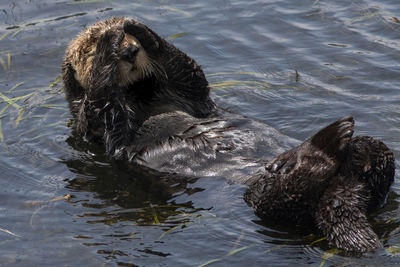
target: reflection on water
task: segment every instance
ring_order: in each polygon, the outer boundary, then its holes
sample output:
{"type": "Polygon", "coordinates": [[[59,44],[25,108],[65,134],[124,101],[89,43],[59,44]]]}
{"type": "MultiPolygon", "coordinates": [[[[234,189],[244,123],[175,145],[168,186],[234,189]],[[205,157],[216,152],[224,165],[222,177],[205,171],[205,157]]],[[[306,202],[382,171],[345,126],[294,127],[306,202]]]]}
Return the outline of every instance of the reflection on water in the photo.
{"type": "Polygon", "coordinates": [[[110,161],[103,154],[103,150],[76,137],[70,131],[70,116],[60,83],[60,66],[66,46],[85,26],[107,17],[128,15],[139,19],[193,57],[202,65],[212,88],[212,95],[221,106],[265,122],[295,138],[304,139],[328,123],[349,114],[356,117],[356,135],[370,135],[382,139],[400,158],[400,110],[399,106],[400,72],[400,8],[396,0],[388,0],[383,3],[369,0],[333,1],[310,0],[299,2],[286,0],[266,1],[209,1],[185,2],[169,0],[132,2],[127,0],[102,1],[44,0],[19,1],[9,0],[0,2],[0,168],[2,172],[0,182],[0,265],[33,266],[188,266],[269,265],[273,266],[310,265],[356,265],[397,266],[400,261],[400,184],[396,181],[385,207],[369,217],[385,248],[359,258],[332,250],[313,229],[305,229],[274,222],[261,222],[243,201],[244,186],[230,184],[224,177],[213,178],[168,176],[121,162],[110,161]]]}

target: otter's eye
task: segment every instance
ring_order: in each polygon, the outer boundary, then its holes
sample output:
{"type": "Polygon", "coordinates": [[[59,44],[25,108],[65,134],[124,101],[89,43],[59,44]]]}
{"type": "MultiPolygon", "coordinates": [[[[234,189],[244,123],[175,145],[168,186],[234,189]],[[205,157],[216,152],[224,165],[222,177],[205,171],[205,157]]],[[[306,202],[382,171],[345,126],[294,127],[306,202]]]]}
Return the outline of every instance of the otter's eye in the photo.
{"type": "Polygon", "coordinates": [[[136,58],[136,56],[139,50],[139,48],[133,45],[129,44],[127,47],[123,49],[121,55],[121,59],[131,63],[134,63],[136,58]]]}

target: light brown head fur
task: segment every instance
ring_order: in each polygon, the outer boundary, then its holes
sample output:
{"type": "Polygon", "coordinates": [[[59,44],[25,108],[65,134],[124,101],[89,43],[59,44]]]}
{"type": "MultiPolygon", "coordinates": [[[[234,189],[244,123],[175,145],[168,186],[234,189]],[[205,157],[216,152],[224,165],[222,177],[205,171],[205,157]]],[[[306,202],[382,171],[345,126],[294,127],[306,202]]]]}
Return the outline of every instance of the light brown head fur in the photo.
{"type": "MultiPolygon", "coordinates": [[[[123,32],[123,27],[124,21],[128,18],[113,18],[108,20],[99,22],[80,33],[77,38],[70,43],[67,49],[65,57],[65,61],[70,63],[75,72],[74,77],[79,84],[85,89],[87,89],[91,82],[89,78],[92,71],[94,57],[95,59],[97,45],[100,38],[106,31],[114,29],[123,32]]],[[[124,32],[124,37],[120,45],[119,54],[130,45],[135,46],[138,50],[134,61],[130,62],[119,59],[117,66],[117,74],[116,79],[119,86],[124,87],[137,81],[153,75],[165,74],[164,70],[154,60],[150,58],[136,37],[124,32]]]]}

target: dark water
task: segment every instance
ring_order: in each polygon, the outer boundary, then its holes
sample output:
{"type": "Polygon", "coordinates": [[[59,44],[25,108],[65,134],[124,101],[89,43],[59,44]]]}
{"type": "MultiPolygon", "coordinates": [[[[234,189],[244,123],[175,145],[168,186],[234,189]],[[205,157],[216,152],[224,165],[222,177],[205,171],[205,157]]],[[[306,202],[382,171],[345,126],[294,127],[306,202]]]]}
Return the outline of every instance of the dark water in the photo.
{"type": "Polygon", "coordinates": [[[206,1],[132,1],[2,0],[0,4],[0,144],[0,266],[200,266],[283,266],[304,265],[320,266],[343,265],[400,266],[400,186],[398,181],[394,184],[386,207],[371,216],[370,220],[384,245],[384,249],[359,257],[333,253],[325,242],[312,242],[322,238],[312,229],[301,229],[294,227],[261,223],[242,199],[245,187],[231,184],[223,178],[196,178],[158,177],[146,170],[134,169],[109,161],[99,149],[71,135],[70,117],[59,79],[62,57],[68,42],[87,25],[112,16],[134,16],[197,60],[203,67],[213,89],[212,93],[219,105],[260,120],[295,138],[304,139],[325,125],[345,115],[352,114],[356,120],[356,134],[375,136],[384,141],[400,159],[400,40],[400,7],[398,0],[376,1],[371,0],[239,1],[210,0],[206,1]]]}

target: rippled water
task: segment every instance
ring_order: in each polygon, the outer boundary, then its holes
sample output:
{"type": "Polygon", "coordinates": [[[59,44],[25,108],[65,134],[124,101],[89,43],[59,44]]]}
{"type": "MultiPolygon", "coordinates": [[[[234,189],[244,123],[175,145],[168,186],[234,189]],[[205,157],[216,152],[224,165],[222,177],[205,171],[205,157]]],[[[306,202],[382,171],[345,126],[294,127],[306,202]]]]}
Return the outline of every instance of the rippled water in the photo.
{"type": "Polygon", "coordinates": [[[5,0],[0,2],[0,170],[0,266],[200,266],[235,266],[352,265],[395,266],[400,264],[400,188],[398,180],[394,184],[386,207],[371,216],[370,220],[386,249],[359,257],[333,253],[324,241],[314,242],[321,238],[314,230],[261,222],[241,199],[246,187],[231,184],[223,178],[196,178],[158,177],[150,172],[110,161],[102,155],[102,151],[71,134],[70,117],[59,79],[60,66],[66,46],[85,26],[112,16],[131,16],[137,18],[194,58],[202,65],[213,90],[212,94],[219,105],[270,124],[290,136],[303,140],[325,125],[345,115],[352,114],[356,120],[356,134],[375,136],[384,141],[400,159],[400,78],[400,6],[397,0],[377,1],[370,0],[240,1],[208,0],[204,1],[129,1],[5,0]]]}

